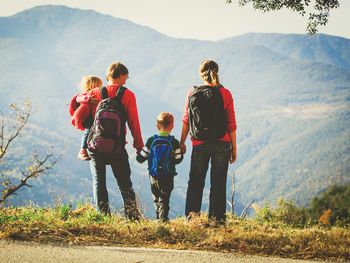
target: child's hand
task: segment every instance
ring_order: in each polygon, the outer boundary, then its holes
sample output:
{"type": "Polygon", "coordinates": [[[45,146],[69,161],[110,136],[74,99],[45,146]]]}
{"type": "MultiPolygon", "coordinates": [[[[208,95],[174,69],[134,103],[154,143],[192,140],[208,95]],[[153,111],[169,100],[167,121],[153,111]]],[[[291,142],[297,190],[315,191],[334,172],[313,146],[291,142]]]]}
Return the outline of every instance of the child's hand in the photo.
{"type": "Polygon", "coordinates": [[[98,100],[96,98],[92,97],[90,97],[90,103],[93,105],[97,105],[98,104],[98,100]]]}

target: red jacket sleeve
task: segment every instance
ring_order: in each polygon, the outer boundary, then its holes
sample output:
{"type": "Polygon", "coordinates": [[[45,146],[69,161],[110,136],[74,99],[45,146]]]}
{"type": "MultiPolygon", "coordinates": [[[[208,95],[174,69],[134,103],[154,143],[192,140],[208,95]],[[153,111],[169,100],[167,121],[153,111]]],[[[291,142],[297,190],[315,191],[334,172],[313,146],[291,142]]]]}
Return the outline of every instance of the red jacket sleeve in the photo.
{"type": "Polygon", "coordinates": [[[123,97],[122,102],[124,104],[126,112],[127,118],[127,122],[133,138],[134,139],[133,146],[137,151],[138,152],[140,152],[144,145],[141,133],[141,129],[140,125],[136,100],[134,93],[129,90],[126,90],[123,97]]]}
{"type": "Polygon", "coordinates": [[[227,132],[230,133],[236,130],[237,128],[235,114],[234,107],[234,103],[232,95],[230,91],[231,90],[229,90],[225,88],[221,88],[220,90],[223,97],[225,113],[226,118],[227,122],[227,132]]]}
{"type": "Polygon", "coordinates": [[[84,130],[83,123],[83,121],[87,119],[88,118],[90,114],[91,108],[90,104],[81,104],[78,108],[74,113],[73,116],[73,120],[72,122],[76,128],[83,130],[84,130]]]}
{"type": "Polygon", "coordinates": [[[70,102],[68,106],[68,111],[69,109],[70,116],[74,116],[73,115],[75,111],[78,106],[77,97],[80,94],[77,94],[72,97],[70,102]]]}
{"type": "Polygon", "coordinates": [[[189,97],[192,93],[194,89],[193,86],[192,88],[188,90],[186,97],[184,106],[184,110],[183,114],[182,121],[184,124],[188,125],[189,118],[188,113],[188,103],[189,97]]]}

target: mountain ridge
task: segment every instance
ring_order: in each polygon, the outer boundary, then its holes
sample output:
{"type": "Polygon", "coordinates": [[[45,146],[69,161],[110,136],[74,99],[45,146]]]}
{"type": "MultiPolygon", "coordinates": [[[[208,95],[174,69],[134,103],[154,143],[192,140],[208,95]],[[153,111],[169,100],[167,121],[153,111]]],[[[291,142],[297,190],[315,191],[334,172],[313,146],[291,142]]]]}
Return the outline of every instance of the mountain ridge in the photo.
{"type": "Polygon", "coordinates": [[[333,64],[348,69],[350,68],[350,58],[349,54],[350,48],[348,44],[349,39],[342,37],[326,35],[327,34],[318,34],[314,36],[293,34],[261,33],[255,34],[246,34],[222,40],[223,42],[240,41],[253,43],[267,47],[276,52],[281,54],[281,45],[283,48],[283,53],[292,58],[308,61],[321,61],[320,55],[324,63],[326,60],[329,64],[333,64]],[[346,48],[345,58],[341,54],[333,57],[333,55],[337,53],[336,49],[343,49],[346,48]],[[291,40],[293,41],[287,49],[285,42],[291,40]],[[328,40],[332,38],[332,43],[328,40]]]}

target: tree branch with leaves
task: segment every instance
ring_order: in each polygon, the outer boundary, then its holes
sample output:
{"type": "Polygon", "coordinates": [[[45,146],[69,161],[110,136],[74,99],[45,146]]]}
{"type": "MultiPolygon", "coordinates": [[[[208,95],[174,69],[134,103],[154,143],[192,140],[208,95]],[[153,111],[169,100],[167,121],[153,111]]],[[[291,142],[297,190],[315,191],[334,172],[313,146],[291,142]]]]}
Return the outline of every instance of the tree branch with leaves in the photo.
{"type": "MultiPolygon", "coordinates": [[[[0,114],[0,167],[4,164],[3,162],[9,151],[9,147],[20,135],[27,124],[30,116],[33,114],[31,101],[27,100],[20,106],[15,104],[10,104],[10,108],[12,111],[7,118],[1,111],[0,114]]],[[[25,171],[21,169],[22,178],[18,184],[13,184],[8,176],[5,174],[4,169],[1,169],[1,173],[0,184],[2,187],[1,191],[0,206],[3,206],[6,199],[11,195],[15,195],[18,190],[24,186],[33,187],[26,182],[30,179],[37,177],[48,172],[57,162],[58,158],[56,158],[50,153],[41,158],[36,152],[33,156],[33,161],[25,171]]]]}
{"type": "MultiPolygon", "coordinates": [[[[307,33],[312,35],[318,32],[318,26],[324,26],[328,23],[330,12],[333,9],[339,8],[340,4],[339,0],[313,0],[315,1],[307,0],[277,0],[273,1],[267,0],[237,0],[239,5],[240,6],[244,6],[250,3],[252,3],[254,9],[259,10],[263,12],[277,11],[285,8],[298,13],[302,16],[305,16],[308,12],[308,21],[306,29],[307,33]],[[311,3],[313,5],[311,8],[311,3]]],[[[235,0],[227,0],[226,3],[230,4],[235,0]]]]}
{"type": "Polygon", "coordinates": [[[7,198],[11,195],[16,195],[16,191],[23,187],[24,186],[31,187],[33,187],[26,182],[30,179],[37,177],[45,173],[49,170],[56,164],[57,160],[57,159],[52,160],[53,156],[54,155],[50,154],[46,156],[42,159],[41,160],[37,154],[33,155],[34,160],[32,165],[28,167],[27,171],[25,172],[21,169],[21,173],[23,177],[20,181],[20,183],[15,185],[10,183],[9,184],[9,180],[5,181],[3,184],[4,189],[2,191],[2,195],[0,201],[0,205],[3,204],[6,199],[7,198]]]}
{"type": "Polygon", "coordinates": [[[10,104],[10,108],[15,112],[15,120],[12,125],[11,129],[7,129],[12,131],[8,136],[5,131],[6,125],[7,124],[11,122],[7,120],[2,112],[0,112],[1,116],[0,125],[0,160],[5,156],[11,143],[17,138],[27,123],[29,118],[32,113],[32,105],[30,101],[28,100],[27,99],[21,107],[15,104],[10,104]]]}

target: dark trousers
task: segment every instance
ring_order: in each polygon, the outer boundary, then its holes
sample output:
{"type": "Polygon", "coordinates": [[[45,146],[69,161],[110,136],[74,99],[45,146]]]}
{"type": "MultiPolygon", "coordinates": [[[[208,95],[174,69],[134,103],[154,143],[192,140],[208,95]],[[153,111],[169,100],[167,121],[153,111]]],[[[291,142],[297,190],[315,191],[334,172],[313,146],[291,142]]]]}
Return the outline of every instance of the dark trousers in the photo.
{"type": "Polygon", "coordinates": [[[149,175],[151,188],[156,214],[157,219],[159,219],[163,221],[167,221],[169,220],[168,216],[170,208],[169,204],[170,200],[170,196],[174,186],[174,177],[172,176],[166,176],[158,178],[155,178],[149,175]]]}
{"type": "Polygon", "coordinates": [[[91,128],[86,128],[83,133],[83,135],[81,139],[81,149],[87,149],[88,147],[87,142],[88,136],[90,129],[91,128]]]}
{"type": "Polygon", "coordinates": [[[199,213],[201,209],[203,191],[205,184],[205,180],[208,168],[209,160],[211,164],[210,179],[211,188],[210,186],[209,211],[209,217],[218,221],[225,221],[226,205],[226,187],[228,167],[228,163],[230,151],[230,142],[214,141],[212,142],[207,142],[193,147],[191,159],[191,165],[187,192],[185,213],[187,217],[192,212],[199,213]]]}
{"type": "Polygon", "coordinates": [[[91,155],[90,167],[93,179],[93,195],[95,204],[102,213],[109,214],[110,210],[108,197],[108,193],[106,185],[106,165],[111,165],[112,170],[118,184],[124,204],[124,208],[125,214],[127,218],[136,220],[140,219],[140,214],[137,205],[136,200],[135,193],[132,187],[131,177],[131,172],[129,163],[128,159],[128,155],[125,149],[123,149],[122,154],[114,155],[108,158],[99,156],[92,154],[91,155]]]}

